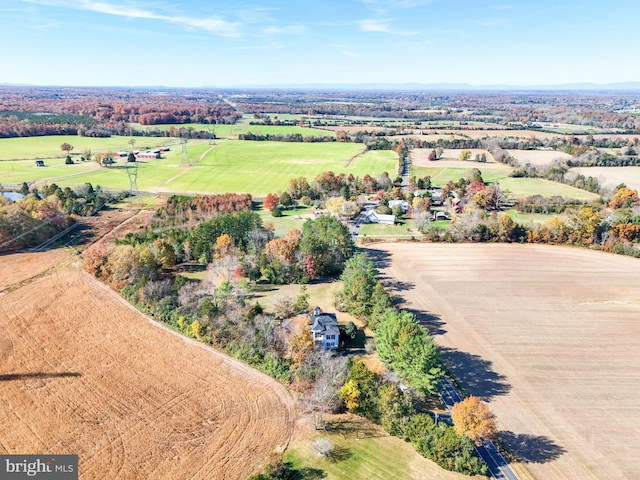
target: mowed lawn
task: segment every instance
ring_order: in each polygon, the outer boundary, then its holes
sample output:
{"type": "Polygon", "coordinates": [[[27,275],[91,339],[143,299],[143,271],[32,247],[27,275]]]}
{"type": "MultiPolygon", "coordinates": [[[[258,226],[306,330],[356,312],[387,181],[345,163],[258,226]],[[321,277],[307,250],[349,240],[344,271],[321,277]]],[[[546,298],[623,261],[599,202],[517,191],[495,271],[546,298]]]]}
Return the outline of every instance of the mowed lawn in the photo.
{"type": "Polygon", "coordinates": [[[293,143],[271,142],[238,142],[230,141],[219,146],[209,152],[200,164],[165,186],[170,191],[203,193],[208,192],[248,192],[261,197],[270,192],[281,192],[286,188],[290,179],[304,175],[311,182],[317,174],[327,171],[363,176],[368,173],[375,177],[386,171],[393,175],[397,170],[397,156],[393,151],[377,152],[368,152],[350,161],[356,155],[362,152],[362,145],[345,143],[293,143]]]}
{"type": "Polygon", "coordinates": [[[322,478],[326,480],[349,480],[356,479],[379,480],[459,480],[473,478],[445,470],[436,464],[416,453],[411,445],[396,437],[391,437],[380,427],[372,424],[366,420],[348,416],[342,418],[337,417],[330,430],[316,435],[312,434],[304,440],[298,439],[291,443],[285,455],[285,460],[302,471],[303,477],[297,476],[296,480],[303,478],[322,478]],[[313,438],[326,437],[335,445],[335,459],[329,460],[319,457],[312,447],[313,438]]]}

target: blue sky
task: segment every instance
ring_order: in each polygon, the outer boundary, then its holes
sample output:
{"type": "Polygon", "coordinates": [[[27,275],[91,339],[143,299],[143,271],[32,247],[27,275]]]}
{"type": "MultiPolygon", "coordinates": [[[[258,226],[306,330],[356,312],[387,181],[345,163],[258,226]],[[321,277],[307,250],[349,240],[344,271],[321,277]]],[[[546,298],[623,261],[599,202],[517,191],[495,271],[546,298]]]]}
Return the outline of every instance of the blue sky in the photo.
{"type": "Polygon", "coordinates": [[[396,0],[159,0],[3,0],[0,5],[0,83],[22,83],[45,85],[128,86],[161,85],[179,87],[313,84],[412,83],[445,83],[540,85],[585,82],[601,83],[640,81],[640,64],[638,60],[640,4],[635,0],[600,1],[596,0],[396,0]]]}

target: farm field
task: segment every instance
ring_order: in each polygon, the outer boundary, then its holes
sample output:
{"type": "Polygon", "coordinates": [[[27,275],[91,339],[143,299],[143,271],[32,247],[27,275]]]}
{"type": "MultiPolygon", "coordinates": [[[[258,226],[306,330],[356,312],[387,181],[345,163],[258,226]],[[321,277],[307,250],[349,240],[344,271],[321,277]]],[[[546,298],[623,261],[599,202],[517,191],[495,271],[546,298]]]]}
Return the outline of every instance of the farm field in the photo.
{"type": "Polygon", "coordinates": [[[586,177],[591,176],[599,179],[600,183],[607,187],[613,188],[621,183],[625,184],[630,188],[640,190],[640,167],[636,166],[627,166],[623,167],[575,167],[569,170],[583,175],[586,177]]]}
{"type": "Polygon", "coordinates": [[[554,196],[561,196],[568,199],[594,201],[598,199],[600,195],[568,185],[544,179],[536,178],[527,178],[523,177],[517,178],[511,177],[507,177],[499,180],[500,187],[504,190],[508,190],[512,196],[527,196],[531,195],[554,196]]]}
{"type": "Polygon", "coordinates": [[[433,334],[449,367],[466,392],[486,399],[497,417],[502,439],[523,462],[534,478],[601,479],[627,479],[640,477],[640,459],[635,448],[640,442],[640,406],[637,399],[640,394],[640,272],[638,259],[573,248],[531,245],[425,244],[379,244],[368,249],[376,258],[382,272],[406,302],[404,306],[416,312],[433,334]]]}
{"type": "Polygon", "coordinates": [[[491,153],[485,149],[443,149],[443,154],[440,160],[429,161],[428,156],[434,150],[427,148],[415,148],[410,151],[412,163],[417,166],[430,167],[436,167],[440,166],[447,167],[464,167],[468,165],[468,168],[493,168],[504,169],[510,172],[510,167],[504,164],[495,162],[491,153]],[[464,150],[468,150],[472,153],[471,160],[463,161],[459,160],[459,155],[464,150]],[[474,161],[475,155],[485,153],[487,157],[487,162],[482,163],[474,161]]]}
{"type": "MultiPolygon", "coordinates": [[[[474,163],[468,167],[444,166],[425,167],[415,166],[411,166],[411,174],[420,177],[430,176],[433,185],[442,187],[450,181],[457,181],[461,178],[470,175],[472,169],[477,168],[480,170],[484,181],[489,183],[498,181],[502,182],[508,175],[511,169],[505,165],[506,169],[500,168],[484,168],[483,164],[474,163]]],[[[466,165],[466,162],[457,161],[457,164],[466,165]]],[[[449,165],[455,165],[454,161],[450,161],[449,165]]],[[[431,162],[435,164],[440,162],[431,162]]]]}
{"type": "Polygon", "coordinates": [[[469,137],[474,139],[479,138],[503,137],[522,138],[526,139],[530,138],[549,139],[563,136],[558,133],[549,133],[536,130],[515,130],[495,129],[497,130],[488,129],[486,130],[471,130],[463,132],[469,137]]]}
{"type": "MultiPolygon", "coordinates": [[[[397,170],[397,154],[391,151],[369,151],[362,154],[363,146],[359,144],[335,143],[299,143],[240,141],[221,142],[212,146],[206,141],[190,140],[187,149],[191,166],[182,164],[180,147],[174,148],[161,159],[140,161],[137,182],[138,190],[156,193],[221,193],[230,191],[245,192],[260,196],[286,189],[289,179],[298,176],[306,176],[311,180],[318,174],[328,170],[338,173],[352,173],[358,177],[368,173],[378,177],[384,170],[393,175],[397,170]]],[[[74,186],[88,182],[113,190],[129,190],[129,180],[122,159],[110,168],[99,167],[95,162],[80,162],[73,165],[65,165],[62,158],[46,160],[46,167],[35,167],[33,160],[0,161],[0,183],[7,185],[29,182],[56,183],[61,186],[74,186]]]]}
{"type": "MultiPolygon", "coordinates": [[[[0,184],[20,184],[24,182],[37,182],[56,183],[61,186],[72,186],[88,182],[108,188],[115,189],[129,189],[129,180],[124,169],[125,159],[117,159],[114,165],[107,168],[101,167],[92,161],[82,162],[74,155],[74,165],[66,165],[64,158],[45,158],[45,167],[36,167],[34,160],[12,160],[0,161],[0,184]]],[[[181,147],[172,147],[171,151],[163,153],[163,159],[154,160],[141,160],[139,163],[141,171],[138,184],[140,188],[153,186],[163,182],[176,174],[176,167],[181,167],[181,147]]],[[[187,149],[191,163],[197,162],[202,154],[211,147],[205,142],[196,140],[189,142],[187,149]]],[[[40,140],[44,138],[49,139],[49,147],[55,137],[29,137],[40,140]]],[[[102,150],[108,150],[105,148],[95,149],[95,142],[92,149],[93,153],[102,150]]],[[[140,137],[136,137],[140,144],[140,137]]]]}
{"type": "Polygon", "coordinates": [[[288,185],[289,179],[301,176],[307,177],[310,181],[318,174],[330,170],[337,174],[342,173],[352,173],[357,176],[363,176],[368,173],[377,177],[384,171],[395,173],[398,165],[397,155],[391,151],[371,151],[357,157],[363,150],[362,145],[342,143],[293,143],[271,142],[250,142],[228,142],[209,152],[200,164],[164,187],[168,191],[181,192],[186,191],[198,193],[212,192],[217,193],[230,191],[251,193],[262,197],[270,192],[282,192],[288,185]]]}
{"type": "Polygon", "coordinates": [[[565,160],[573,158],[572,156],[566,153],[557,151],[527,150],[513,150],[511,149],[506,151],[512,156],[517,159],[520,164],[524,164],[528,163],[535,166],[540,165],[549,165],[555,160],[565,160]]]}
{"type": "Polygon", "coordinates": [[[304,137],[335,137],[335,133],[331,131],[305,127],[293,126],[271,125],[251,125],[245,120],[234,125],[226,124],[216,124],[212,125],[204,124],[170,124],[148,125],[133,124],[136,129],[149,130],[160,130],[164,131],[173,128],[177,130],[182,128],[208,132],[210,128],[218,139],[238,139],[238,135],[250,132],[263,135],[279,135],[300,134],[304,137]]]}
{"type": "Polygon", "coordinates": [[[418,177],[431,176],[432,185],[442,187],[450,181],[457,181],[468,176],[473,168],[478,168],[481,172],[483,179],[486,183],[498,182],[501,188],[511,196],[519,197],[532,195],[559,196],[570,199],[585,200],[597,200],[599,195],[564,184],[540,178],[508,177],[511,167],[499,168],[486,168],[487,165],[504,165],[500,164],[478,164],[473,161],[474,167],[466,168],[460,168],[452,165],[466,164],[466,162],[456,161],[445,161],[440,168],[441,161],[429,163],[438,164],[438,167],[428,167],[412,166],[411,174],[418,177]]]}
{"type": "Polygon", "coordinates": [[[79,160],[80,155],[84,149],[91,149],[93,153],[101,151],[128,151],[133,149],[128,142],[132,137],[136,140],[135,149],[140,150],[169,146],[175,148],[180,146],[179,140],[175,138],[157,137],[142,137],[114,136],[106,138],[85,137],[74,135],[52,136],[5,138],[0,138],[0,160],[27,159],[39,159],[62,158],[66,157],[66,153],[59,148],[65,142],[70,144],[74,147],[71,153],[73,158],[79,160]]]}
{"type": "MultiPolygon", "coordinates": [[[[79,454],[81,479],[175,478],[204,479],[243,479],[262,468],[269,453],[285,449],[293,432],[293,401],[285,388],[262,373],[196,342],[180,336],[147,319],[128,305],[115,293],[75,267],[67,266],[0,295],[0,330],[3,334],[0,374],[2,389],[2,408],[0,412],[0,453],[49,452],[79,454]]],[[[5,255],[0,263],[0,279],[8,278],[6,271],[30,261],[5,255]]],[[[31,266],[48,265],[59,261],[54,251],[50,260],[44,255],[32,256],[31,266]]]]}
{"type": "Polygon", "coordinates": [[[4,254],[0,255],[0,292],[0,299],[4,289],[10,286],[18,284],[30,278],[44,274],[47,270],[55,268],[58,265],[71,257],[69,251],[61,249],[47,252],[12,254],[4,254]]]}

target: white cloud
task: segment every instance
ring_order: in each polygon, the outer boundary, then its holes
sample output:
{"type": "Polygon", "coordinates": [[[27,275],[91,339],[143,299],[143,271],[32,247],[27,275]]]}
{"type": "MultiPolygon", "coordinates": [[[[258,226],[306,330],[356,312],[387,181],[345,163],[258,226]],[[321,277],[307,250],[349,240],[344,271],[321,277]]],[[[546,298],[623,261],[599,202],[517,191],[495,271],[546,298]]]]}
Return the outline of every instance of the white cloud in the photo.
{"type": "Polygon", "coordinates": [[[367,32],[375,32],[394,33],[388,25],[386,21],[379,20],[373,19],[366,19],[358,22],[361,30],[367,32]]]}
{"type": "Polygon", "coordinates": [[[264,34],[271,35],[303,35],[306,31],[306,26],[299,24],[293,24],[295,25],[281,26],[271,26],[263,28],[262,31],[264,34]]]}
{"type": "Polygon", "coordinates": [[[420,32],[414,32],[403,30],[397,30],[390,26],[387,20],[373,19],[365,19],[358,22],[360,29],[365,32],[378,32],[390,34],[395,35],[416,35],[420,32]]]}
{"type": "Polygon", "coordinates": [[[140,8],[133,5],[121,5],[117,4],[91,0],[79,0],[75,1],[63,0],[22,0],[23,2],[33,4],[73,9],[135,19],[141,19],[156,20],[192,28],[197,28],[220,36],[235,37],[240,36],[240,30],[241,24],[237,22],[230,22],[218,16],[212,16],[204,18],[199,18],[179,15],[175,16],[158,13],[145,8],[140,8]]]}

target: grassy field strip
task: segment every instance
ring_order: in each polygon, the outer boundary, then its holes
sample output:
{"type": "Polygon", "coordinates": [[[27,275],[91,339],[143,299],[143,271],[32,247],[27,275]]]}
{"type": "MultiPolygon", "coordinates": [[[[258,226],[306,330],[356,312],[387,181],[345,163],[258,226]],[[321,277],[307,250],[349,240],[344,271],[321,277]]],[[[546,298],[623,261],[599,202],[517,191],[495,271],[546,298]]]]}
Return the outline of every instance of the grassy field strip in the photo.
{"type": "Polygon", "coordinates": [[[336,173],[352,173],[360,177],[367,173],[378,176],[384,171],[395,171],[397,160],[393,152],[369,152],[353,162],[348,170],[343,167],[349,159],[361,150],[361,146],[356,144],[336,143],[328,144],[261,142],[228,142],[208,153],[200,164],[170,184],[172,191],[215,192],[237,191],[250,193],[261,196],[271,192],[280,192],[287,188],[289,179],[304,175],[311,180],[318,174],[330,170],[336,173]]]}
{"type": "Polygon", "coordinates": [[[169,147],[173,149],[180,146],[179,139],[167,137],[142,137],[114,136],[106,138],[85,137],[72,135],[64,136],[50,136],[34,137],[4,138],[0,139],[0,160],[27,159],[46,159],[60,157],[64,158],[67,154],[59,148],[64,143],[70,143],[73,147],[72,154],[81,154],[84,149],[90,149],[94,152],[105,151],[128,151],[133,149],[140,150],[162,147],[169,147]],[[136,142],[133,148],[128,142],[133,137],[136,142]]]}
{"type": "MultiPolygon", "coordinates": [[[[580,200],[597,200],[599,195],[567,185],[539,178],[517,178],[508,176],[509,171],[497,169],[478,167],[485,182],[498,182],[501,188],[514,196],[527,196],[531,195],[554,196],[580,200]]],[[[457,181],[461,178],[467,178],[471,168],[462,168],[446,167],[442,168],[432,167],[414,167],[411,174],[419,177],[430,176],[433,185],[442,187],[450,181],[457,181]]]]}
{"type": "Polygon", "coordinates": [[[335,137],[335,133],[331,131],[306,127],[273,125],[251,125],[246,122],[242,122],[234,125],[220,124],[209,125],[207,124],[182,124],[184,125],[173,124],[153,125],[143,126],[139,124],[132,124],[133,128],[145,130],[160,130],[165,131],[174,128],[178,130],[182,128],[208,132],[212,130],[218,139],[237,139],[239,134],[245,134],[249,132],[262,135],[282,135],[299,134],[305,137],[335,137]]]}
{"type": "Polygon", "coordinates": [[[512,195],[519,196],[537,195],[548,196],[560,196],[572,199],[594,201],[598,199],[599,195],[567,185],[545,179],[533,178],[514,178],[508,177],[500,180],[500,185],[503,190],[511,192],[512,195]]]}
{"type": "MultiPolygon", "coordinates": [[[[368,173],[376,177],[386,170],[391,176],[397,171],[397,155],[391,151],[368,151],[354,160],[345,168],[349,159],[362,151],[362,144],[334,143],[298,143],[242,141],[221,142],[213,146],[207,141],[191,141],[186,145],[190,163],[195,166],[186,169],[182,162],[182,149],[176,146],[161,159],[139,161],[137,189],[154,192],[195,193],[247,192],[259,196],[272,192],[281,192],[287,188],[289,179],[305,175],[311,182],[317,174],[330,170],[336,173],[351,173],[361,177],[368,173]]],[[[46,167],[35,167],[32,160],[0,162],[0,183],[14,185],[32,181],[55,183],[64,186],[73,186],[88,182],[113,190],[128,190],[129,180],[122,160],[110,168],[100,168],[93,162],[78,162],[72,165],[65,165],[63,158],[45,161],[46,167]]],[[[58,148],[63,137],[48,138],[47,148],[58,148]]]]}

